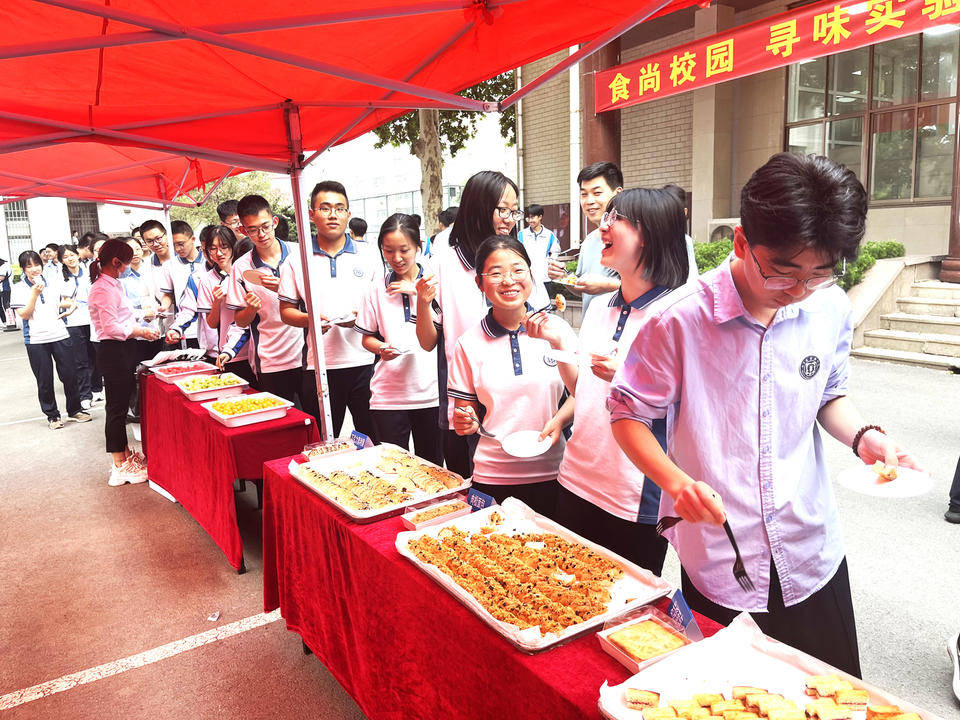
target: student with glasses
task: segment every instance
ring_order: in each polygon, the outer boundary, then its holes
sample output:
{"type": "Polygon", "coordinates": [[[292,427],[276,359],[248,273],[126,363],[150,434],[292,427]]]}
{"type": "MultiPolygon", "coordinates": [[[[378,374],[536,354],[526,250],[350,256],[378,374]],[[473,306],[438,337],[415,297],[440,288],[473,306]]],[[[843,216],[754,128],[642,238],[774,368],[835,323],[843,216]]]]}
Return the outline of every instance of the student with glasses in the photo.
{"type": "Polygon", "coordinates": [[[174,257],[164,264],[160,290],[162,294],[161,311],[171,311],[175,314],[165,335],[165,342],[169,345],[200,349],[197,303],[200,276],[206,271],[206,258],[199,249],[192,227],[184,221],[175,220],[170,224],[174,250],[174,257]]]}
{"type": "Polygon", "coordinates": [[[851,593],[836,504],[824,458],[821,429],[846,445],[868,466],[879,460],[893,466],[917,467],[915,461],[876,425],[866,423],[849,397],[849,352],[854,324],[849,299],[836,285],[836,268],[841,259],[855,259],[865,227],[868,197],[852,171],[826,158],[779,153],[755,172],[741,191],[741,227],[735,228],[733,253],[728,260],[646,317],[624,365],[613,379],[609,404],[615,439],[639,470],[663,489],[660,516],[678,516],[683,520],[664,533],[680,555],[682,591],[692,608],[726,625],[741,611],[750,611],[764,632],[853,675],[861,673],[851,593]],[[722,524],[726,519],[736,538],[744,566],[754,589],[744,588],[732,572],[736,557],[722,524]],[[669,457],[650,430],[663,417],[668,420],[669,457]]]}
{"type": "Polygon", "coordinates": [[[220,220],[220,224],[231,229],[239,240],[247,237],[245,233],[237,211],[238,201],[233,199],[229,199],[221,203],[217,206],[217,213],[220,220]]]}

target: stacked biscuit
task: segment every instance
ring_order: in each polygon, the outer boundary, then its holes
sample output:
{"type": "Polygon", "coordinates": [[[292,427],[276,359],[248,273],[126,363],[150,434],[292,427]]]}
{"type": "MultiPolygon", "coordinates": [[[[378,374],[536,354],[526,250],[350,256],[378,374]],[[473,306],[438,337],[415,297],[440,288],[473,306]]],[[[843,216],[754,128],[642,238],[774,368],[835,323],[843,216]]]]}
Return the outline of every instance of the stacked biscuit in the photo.
{"type": "Polygon", "coordinates": [[[345,507],[360,511],[381,508],[399,504],[412,499],[410,493],[385,479],[367,471],[362,471],[355,476],[343,471],[334,471],[328,474],[321,473],[307,465],[300,467],[300,477],[323,494],[345,507]]]}
{"type": "Polygon", "coordinates": [[[463,485],[463,480],[459,475],[443,468],[427,464],[418,458],[402,450],[388,448],[381,451],[381,457],[377,464],[377,469],[382,472],[396,475],[400,485],[408,489],[416,488],[430,494],[441,492],[446,489],[456,488],[463,485]]]}
{"type": "Polygon", "coordinates": [[[808,718],[815,718],[819,720],[852,720],[854,711],[867,711],[867,720],[921,720],[915,713],[904,713],[896,706],[869,705],[869,693],[865,690],[856,688],[848,681],[841,678],[835,674],[811,676],[807,678],[805,692],[816,699],[806,705],[806,714],[808,718]]]}
{"type": "Polygon", "coordinates": [[[625,702],[628,707],[642,711],[644,720],[665,720],[669,718],[685,718],[689,720],[758,720],[763,717],[772,720],[805,720],[803,713],[793,701],[753,686],[734,686],[729,700],[721,693],[696,694],[690,699],[673,701],[664,706],[659,706],[659,693],[630,689],[625,693],[625,702]]]}

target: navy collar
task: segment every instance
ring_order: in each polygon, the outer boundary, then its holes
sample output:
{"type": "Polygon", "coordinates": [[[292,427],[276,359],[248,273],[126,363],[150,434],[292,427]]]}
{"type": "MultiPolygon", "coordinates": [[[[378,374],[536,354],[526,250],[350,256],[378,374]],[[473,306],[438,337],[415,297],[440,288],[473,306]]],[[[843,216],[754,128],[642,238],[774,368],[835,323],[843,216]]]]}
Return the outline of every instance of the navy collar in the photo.
{"type": "MultiPolygon", "coordinates": [[[[251,257],[252,262],[255,267],[261,268],[265,267],[273,271],[274,269],[260,258],[257,247],[254,246],[251,257]]],[[[281,258],[277,265],[277,270],[282,265],[289,255],[289,251],[286,244],[281,240],[277,240],[281,247],[281,258]]]]}
{"type": "Polygon", "coordinates": [[[618,289],[609,302],[609,307],[622,307],[626,305],[633,309],[638,309],[642,308],[654,300],[670,291],[670,287],[657,285],[645,293],[629,303],[626,302],[622,294],[622,290],[618,289]]]}
{"type": "Polygon", "coordinates": [[[154,254],[151,257],[151,261],[153,265],[157,267],[161,267],[162,266],[164,261],[161,261],[156,253],[152,253],[154,254]]]}
{"type": "MultiPolygon", "coordinates": [[[[492,338],[499,338],[507,335],[513,332],[520,333],[525,332],[525,327],[521,324],[517,331],[511,331],[502,326],[493,316],[493,309],[491,308],[481,322],[481,326],[486,335],[492,338]]],[[[535,309],[527,302],[525,305],[527,311],[531,312],[535,309]]]]}
{"type": "Polygon", "coordinates": [[[320,247],[316,236],[313,236],[313,244],[315,254],[320,254],[331,258],[335,258],[344,253],[349,253],[354,254],[358,253],[357,247],[353,240],[349,235],[345,235],[345,243],[342,249],[333,255],[330,254],[320,247]]]}
{"type": "Polygon", "coordinates": [[[202,251],[201,253],[198,249],[197,256],[194,260],[189,260],[178,255],[174,256],[183,264],[188,264],[192,265],[198,262],[203,256],[202,251]]]}
{"type": "Polygon", "coordinates": [[[474,258],[468,258],[462,248],[461,244],[458,243],[454,248],[459,258],[465,269],[476,271],[474,262],[474,258]]]}
{"type": "MultiPolygon", "coordinates": [[[[384,281],[385,287],[388,287],[391,283],[396,281],[396,273],[391,269],[387,274],[384,281]]],[[[423,267],[417,262],[418,272],[415,280],[419,280],[423,275],[423,267]]]]}

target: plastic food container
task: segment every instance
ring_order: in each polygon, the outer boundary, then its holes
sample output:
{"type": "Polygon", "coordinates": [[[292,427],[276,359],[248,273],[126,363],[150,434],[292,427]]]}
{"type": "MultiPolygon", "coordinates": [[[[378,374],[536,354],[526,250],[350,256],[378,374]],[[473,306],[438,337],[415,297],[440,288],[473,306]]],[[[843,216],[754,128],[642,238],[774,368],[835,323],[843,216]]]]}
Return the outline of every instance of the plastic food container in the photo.
{"type": "Polygon", "coordinates": [[[459,498],[455,500],[437,503],[419,507],[401,516],[402,523],[407,529],[416,530],[433,525],[439,524],[468,514],[472,511],[472,507],[459,498]],[[432,510],[441,508],[449,511],[439,515],[418,521],[417,516],[432,510]]]}
{"type": "Polygon", "coordinates": [[[219,376],[220,378],[235,380],[234,384],[206,389],[189,391],[185,387],[185,382],[191,378],[181,378],[174,383],[188,399],[192,401],[200,401],[220,399],[241,394],[250,383],[231,373],[227,373],[219,376]]]}
{"type": "Polygon", "coordinates": [[[665,614],[653,607],[646,607],[627,621],[608,626],[597,635],[603,650],[616,659],[630,671],[636,673],[683,647],[694,642],[684,634],[683,629],[665,614]],[[619,633],[633,626],[638,626],[651,623],[662,637],[671,639],[678,646],[668,649],[648,648],[649,652],[641,652],[637,657],[620,644],[610,639],[610,635],[619,633]]]}
{"type": "Polygon", "coordinates": [[[220,373],[219,369],[214,365],[208,363],[196,361],[184,362],[170,363],[150,368],[156,377],[166,384],[174,383],[179,380],[198,375],[210,375],[220,373]]]}
{"type": "Polygon", "coordinates": [[[215,420],[228,427],[239,427],[284,417],[290,407],[293,407],[293,403],[267,392],[248,394],[244,398],[254,399],[264,397],[272,398],[282,402],[276,406],[233,415],[226,415],[213,409],[212,405],[220,400],[205,401],[202,405],[215,420]]]}

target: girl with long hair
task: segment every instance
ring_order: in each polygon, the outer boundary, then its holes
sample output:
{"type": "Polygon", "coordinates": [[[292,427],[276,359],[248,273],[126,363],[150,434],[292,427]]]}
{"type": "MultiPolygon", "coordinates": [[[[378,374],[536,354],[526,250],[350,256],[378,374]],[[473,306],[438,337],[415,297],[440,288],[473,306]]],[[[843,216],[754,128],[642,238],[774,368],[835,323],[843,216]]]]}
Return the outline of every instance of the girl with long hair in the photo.
{"type": "Polygon", "coordinates": [[[91,407],[93,398],[91,383],[95,354],[90,338],[90,319],[88,307],[88,297],[90,286],[88,269],[83,265],[76,245],[61,245],[58,250],[58,258],[61,264],[63,283],[61,290],[62,296],[71,299],[75,306],[64,317],[74,354],[77,383],[82,408],[86,410],[91,407]]]}

